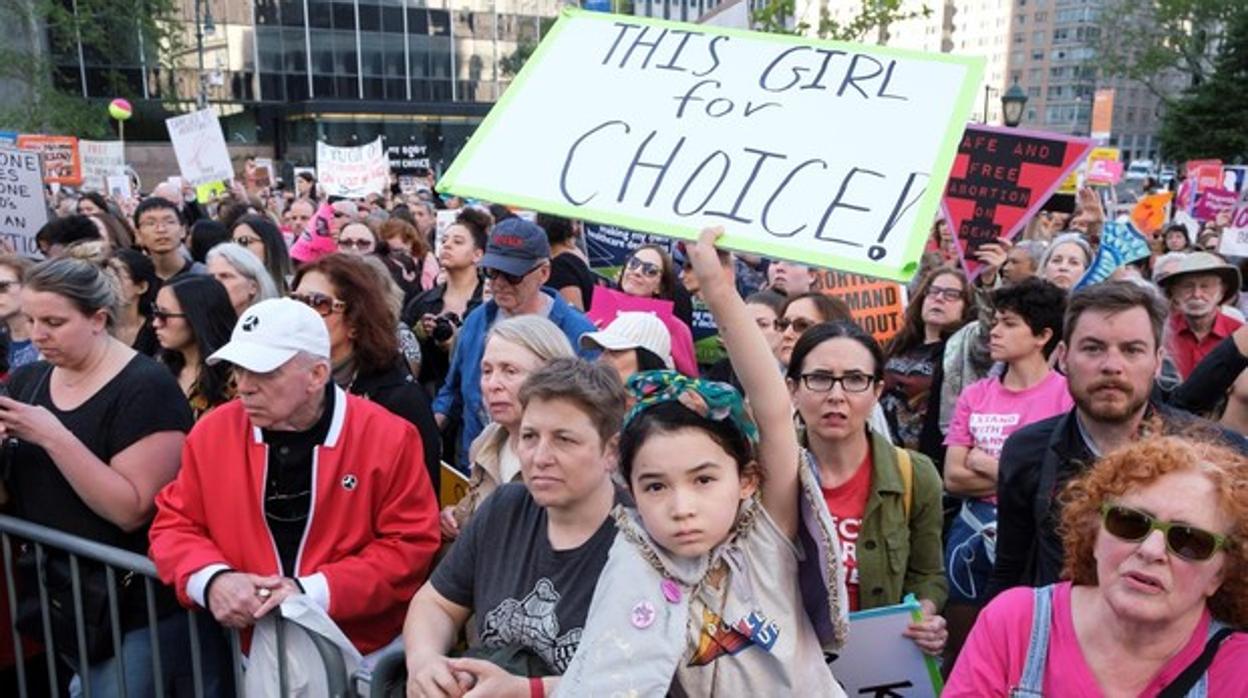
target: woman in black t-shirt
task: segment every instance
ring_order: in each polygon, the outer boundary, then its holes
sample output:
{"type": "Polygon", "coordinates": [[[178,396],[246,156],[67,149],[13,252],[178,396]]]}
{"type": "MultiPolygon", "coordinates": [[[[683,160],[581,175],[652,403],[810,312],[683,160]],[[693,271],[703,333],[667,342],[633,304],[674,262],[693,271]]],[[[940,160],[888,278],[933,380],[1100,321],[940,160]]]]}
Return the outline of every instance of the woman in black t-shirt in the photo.
{"type": "Polygon", "coordinates": [[[572,222],[568,219],[547,214],[538,214],[536,222],[546,232],[551,249],[551,273],[546,286],[557,291],[565,301],[581,312],[587,311],[591,306],[596,278],[575,244],[575,233],[572,222]]]}
{"type": "MultiPolygon", "coordinates": [[[[9,397],[0,397],[0,437],[6,438],[6,483],[19,517],[112,547],[145,555],[156,493],[177,474],[183,440],[192,423],[190,409],[169,371],[110,335],[118,299],[113,281],[90,262],[59,258],[33,267],[22,289],[23,310],[30,318],[31,337],[44,359],[18,370],[9,381],[9,397]]],[[[118,582],[128,686],[151,685],[150,643],[146,637],[143,583],[118,582]]],[[[80,676],[84,673],[73,631],[72,596],[61,599],[52,579],[59,570],[68,570],[64,557],[51,550],[44,568],[53,609],[53,635],[58,653],[80,676]],[[69,617],[67,627],[57,623],[58,610],[69,617]]],[[[116,663],[106,614],[102,620],[87,619],[88,673],[93,687],[115,686],[116,663]]],[[[187,635],[186,614],[176,613],[159,622],[165,680],[172,681],[189,663],[187,635]]],[[[37,585],[23,584],[17,615],[43,641],[37,585]]],[[[83,606],[107,589],[102,568],[82,561],[83,606]]],[[[158,598],[157,606],[173,611],[172,595],[162,588],[165,605],[158,598]]]]}

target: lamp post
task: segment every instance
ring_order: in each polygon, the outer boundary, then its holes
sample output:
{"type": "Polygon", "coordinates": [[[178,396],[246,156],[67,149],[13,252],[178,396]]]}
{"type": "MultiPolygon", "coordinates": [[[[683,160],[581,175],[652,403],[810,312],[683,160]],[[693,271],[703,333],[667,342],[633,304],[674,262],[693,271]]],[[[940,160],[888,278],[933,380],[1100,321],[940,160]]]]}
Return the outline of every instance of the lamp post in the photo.
{"type": "Polygon", "coordinates": [[[205,36],[212,37],[215,32],[215,23],[207,0],[195,0],[196,41],[198,68],[198,83],[197,108],[201,110],[207,107],[207,91],[203,41],[205,36]]]}
{"type": "Polygon", "coordinates": [[[1001,96],[1003,119],[1005,126],[1013,128],[1018,126],[1022,120],[1028,98],[1024,91],[1015,80],[1014,84],[1001,96]]]}
{"type": "Polygon", "coordinates": [[[1001,92],[996,88],[992,87],[989,85],[984,85],[984,94],[982,118],[982,123],[987,125],[989,120],[989,106],[991,93],[995,92],[999,94],[1001,92]]]}

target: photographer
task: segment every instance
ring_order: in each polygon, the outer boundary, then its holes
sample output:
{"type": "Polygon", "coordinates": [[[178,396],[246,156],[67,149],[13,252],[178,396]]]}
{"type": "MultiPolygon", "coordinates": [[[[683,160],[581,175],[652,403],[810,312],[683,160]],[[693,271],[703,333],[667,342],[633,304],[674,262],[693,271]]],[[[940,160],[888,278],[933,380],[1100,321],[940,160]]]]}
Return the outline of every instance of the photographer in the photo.
{"type": "Polygon", "coordinates": [[[438,257],[445,278],[433,288],[416,296],[404,309],[402,320],[413,328],[420,340],[423,360],[420,368],[419,381],[433,396],[439,390],[448,372],[452,344],[464,317],[483,301],[484,284],[477,266],[485,252],[489,230],[493,223],[492,217],[481,209],[469,208],[462,211],[455,222],[445,232],[438,257]]]}

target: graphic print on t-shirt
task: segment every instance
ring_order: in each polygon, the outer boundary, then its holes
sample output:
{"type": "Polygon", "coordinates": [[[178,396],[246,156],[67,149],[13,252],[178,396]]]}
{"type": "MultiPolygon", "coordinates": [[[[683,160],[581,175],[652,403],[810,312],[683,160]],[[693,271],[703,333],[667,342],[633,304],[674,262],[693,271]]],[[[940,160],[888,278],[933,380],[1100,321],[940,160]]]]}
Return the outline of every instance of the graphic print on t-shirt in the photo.
{"type": "Polygon", "coordinates": [[[973,413],[969,416],[968,427],[977,447],[994,457],[999,457],[1006,438],[1013,432],[1020,421],[1022,415],[1016,413],[973,413]]]}
{"type": "Polygon", "coordinates": [[[582,628],[576,628],[561,636],[556,609],[560,596],[552,582],[543,576],[536,583],[534,589],[522,599],[508,598],[487,613],[481,627],[481,644],[488,647],[498,647],[518,644],[529,648],[551,668],[560,673],[564,672],[574,655],[581,638],[582,628]]]}
{"type": "Polygon", "coordinates": [[[777,625],[758,612],[753,613],[737,622],[735,627],[723,622],[722,618],[704,607],[702,611],[702,626],[696,651],[690,659],[688,666],[701,666],[709,664],[722,656],[731,656],[751,646],[756,646],[769,651],[775,643],[780,631],[777,625]]]}

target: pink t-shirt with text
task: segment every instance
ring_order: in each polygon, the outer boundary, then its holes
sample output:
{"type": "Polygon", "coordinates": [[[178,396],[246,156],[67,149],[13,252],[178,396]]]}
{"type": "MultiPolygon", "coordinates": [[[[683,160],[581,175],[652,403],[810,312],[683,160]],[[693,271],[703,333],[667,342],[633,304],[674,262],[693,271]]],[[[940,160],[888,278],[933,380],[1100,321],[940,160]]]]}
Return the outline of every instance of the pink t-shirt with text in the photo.
{"type": "Polygon", "coordinates": [[[1074,405],[1064,376],[1051,369],[1045,379],[1028,389],[1017,391],[1006,388],[999,377],[990,377],[977,381],[965,389],[958,399],[945,441],[946,446],[976,447],[999,459],[1004,442],[1012,433],[1025,426],[1071,410],[1074,405]]]}
{"type": "MultiPolygon", "coordinates": [[[[941,698],[1005,698],[1021,679],[1030,638],[1034,600],[1033,589],[1020,587],[1003,592],[982,611],[963,648],[941,698]]],[[[1054,587],[1051,635],[1042,686],[1043,695],[1066,698],[1099,698],[1103,693],[1080,648],[1074,627],[1071,605],[1071,584],[1063,581],[1054,587]]],[[[1248,634],[1236,633],[1223,642],[1208,672],[1210,698],[1222,696],[1248,696],[1248,634]]],[[[1139,698],[1153,698],[1203,652],[1211,617],[1206,610],[1187,644],[1151,679],[1139,698]]]]}

